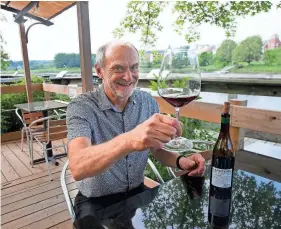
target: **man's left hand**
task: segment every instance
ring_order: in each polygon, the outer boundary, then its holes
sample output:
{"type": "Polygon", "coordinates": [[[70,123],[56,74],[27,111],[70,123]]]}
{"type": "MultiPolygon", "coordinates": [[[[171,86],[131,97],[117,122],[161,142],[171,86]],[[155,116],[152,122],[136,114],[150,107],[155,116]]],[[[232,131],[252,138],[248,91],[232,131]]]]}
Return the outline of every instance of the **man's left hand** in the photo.
{"type": "Polygon", "coordinates": [[[191,176],[203,176],[205,171],[205,159],[199,154],[193,154],[193,155],[186,157],[181,157],[179,161],[179,164],[182,169],[186,171],[189,171],[188,175],[191,176]]]}

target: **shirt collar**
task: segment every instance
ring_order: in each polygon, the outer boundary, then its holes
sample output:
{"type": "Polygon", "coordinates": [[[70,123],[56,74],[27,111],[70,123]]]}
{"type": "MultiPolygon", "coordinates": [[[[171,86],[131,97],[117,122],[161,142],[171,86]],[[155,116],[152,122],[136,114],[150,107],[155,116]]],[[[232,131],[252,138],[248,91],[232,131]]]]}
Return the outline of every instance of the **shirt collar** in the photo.
{"type": "MultiPolygon", "coordinates": [[[[96,89],[98,93],[99,97],[98,105],[101,110],[103,111],[107,110],[112,109],[116,112],[118,112],[117,108],[116,108],[108,98],[104,90],[104,88],[103,84],[96,89]]],[[[136,104],[135,92],[134,90],[131,96],[130,96],[128,100],[127,107],[131,104],[136,104]]]]}

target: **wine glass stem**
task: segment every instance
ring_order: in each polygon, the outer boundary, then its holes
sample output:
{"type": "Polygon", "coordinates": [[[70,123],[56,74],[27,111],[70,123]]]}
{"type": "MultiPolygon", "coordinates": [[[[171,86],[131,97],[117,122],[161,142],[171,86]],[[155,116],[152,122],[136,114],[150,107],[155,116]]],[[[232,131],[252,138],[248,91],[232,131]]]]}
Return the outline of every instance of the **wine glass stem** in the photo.
{"type": "Polygon", "coordinates": [[[180,116],[179,111],[180,113],[180,108],[179,107],[175,107],[176,113],[176,118],[179,122],[180,120],[180,116]]]}

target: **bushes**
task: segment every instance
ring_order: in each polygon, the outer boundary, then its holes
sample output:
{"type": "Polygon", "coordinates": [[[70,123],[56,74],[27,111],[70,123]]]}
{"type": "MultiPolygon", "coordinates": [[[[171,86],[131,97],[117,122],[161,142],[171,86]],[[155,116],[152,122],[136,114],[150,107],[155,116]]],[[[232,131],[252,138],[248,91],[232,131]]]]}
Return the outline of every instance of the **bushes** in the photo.
{"type": "MultiPolygon", "coordinates": [[[[1,97],[1,134],[14,131],[20,130],[22,127],[22,125],[15,113],[15,104],[27,103],[27,97],[26,93],[13,93],[11,94],[3,94],[1,97]]],[[[33,101],[44,101],[44,92],[42,91],[36,91],[32,93],[33,97],[33,101]]],[[[52,100],[56,99],[66,101],[70,101],[70,100],[69,96],[59,94],[51,93],[51,98],[52,100]]],[[[44,82],[44,78],[40,77],[32,76],[31,79],[32,83],[36,84],[44,82]]],[[[23,85],[25,84],[24,80],[22,80],[17,83],[13,85],[23,85]]]]}
{"type": "Polygon", "coordinates": [[[270,65],[281,65],[281,48],[277,49],[269,50],[265,51],[263,59],[264,63],[270,65]]]}

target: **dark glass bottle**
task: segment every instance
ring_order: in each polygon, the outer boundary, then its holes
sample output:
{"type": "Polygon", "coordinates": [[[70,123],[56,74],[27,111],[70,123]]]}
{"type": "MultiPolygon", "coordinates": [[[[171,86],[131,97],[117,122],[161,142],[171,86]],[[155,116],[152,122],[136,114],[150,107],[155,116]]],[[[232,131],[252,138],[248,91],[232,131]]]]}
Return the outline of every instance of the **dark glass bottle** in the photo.
{"type": "Polygon", "coordinates": [[[223,112],[221,115],[221,128],[220,133],[213,150],[211,169],[210,184],[209,200],[208,219],[209,223],[216,228],[228,228],[230,217],[231,198],[232,188],[233,173],[235,160],[235,156],[229,132],[230,114],[229,115],[230,106],[230,102],[225,102],[223,112]]]}

